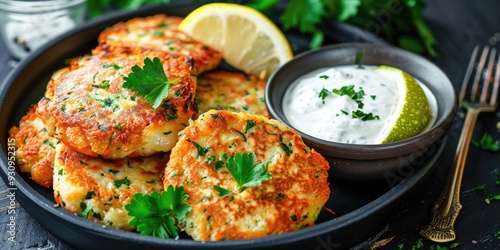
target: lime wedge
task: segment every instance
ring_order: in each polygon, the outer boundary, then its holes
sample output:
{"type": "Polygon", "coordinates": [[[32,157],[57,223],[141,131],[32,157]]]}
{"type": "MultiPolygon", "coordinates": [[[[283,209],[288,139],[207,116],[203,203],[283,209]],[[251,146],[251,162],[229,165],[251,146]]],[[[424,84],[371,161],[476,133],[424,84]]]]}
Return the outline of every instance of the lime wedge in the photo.
{"type": "Polygon", "coordinates": [[[398,88],[397,92],[400,97],[399,101],[394,113],[394,118],[390,120],[382,133],[385,139],[382,140],[382,143],[389,143],[409,138],[419,134],[426,129],[432,118],[431,111],[428,100],[423,90],[418,82],[412,76],[400,69],[394,67],[382,65],[376,68],[378,72],[386,77],[395,81],[398,88]]]}

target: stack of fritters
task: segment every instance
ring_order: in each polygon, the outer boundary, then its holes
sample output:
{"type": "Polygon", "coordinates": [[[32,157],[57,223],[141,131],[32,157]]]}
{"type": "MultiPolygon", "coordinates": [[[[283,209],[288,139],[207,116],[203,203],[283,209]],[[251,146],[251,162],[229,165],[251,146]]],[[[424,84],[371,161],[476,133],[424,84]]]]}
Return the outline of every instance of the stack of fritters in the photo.
{"type": "Polygon", "coordinates": [[[192,208],[180,226],[196,240],[216,240],[250,238],[281,233],[312,225],[330,193],[327,179],[329,166],[322,156],[305,146],[296,132],[269,118],[264,101],[265,81],[252,76],[219,70],[215,71],[222,59],[220,53],[196,41],[177,29],[181,17],[156,16],[138,18],[117,24],[103,31],[98,38],[98,46],[88,54],[70,60],[70,65],[54,73],[47,86],[45,96],[30,108],[27,115],[22,118],[18,127],[11,128],[10,135],[16,141],[16,154],[20,171],[30,173],[33,180],[44,187],[53,187],[55,201],[62,207],[73,213],[102,224],[126,230],[134,229],[127,223],[131,219],[124,207],[137,192],[146,194],[162,190],[170,184],[184,185],[189,196],[188,203],[192,208]],[[215,198],[213,184],[234,189],[234,181],[226,170],[214,170],[207,159],[197,156],[194,139],[215,155],[255,152],[258,161],[270,162],[269,172],[274,176],[260,187],[247,189],[230,200],[215,198]],[[123,88],[124,79],[136,65],[142,68],[146,58],[159,58],[167,78],[181,80],[169,87],[169,94],[157,109],[133,91],[123,88]],[[250,131],[245,126],[249,122],[255,125],[250,131]]]}
{"type": "Polygon", "coordinates": [[[177,141],[177,134],[197,115],[195,99],[196,75],[217,67],[221,60],[220,54],[191,39],[175,28],[181,18],[158,15],[151,17],[134,19],[111,27],[101,34],[98,46],[89,54],[70,60],[70,65],[54,73],[48,84],[44,98],[30,108],[29,112],[21,121],[19,127],[13,127],[10,131],[11,137],[15,138],[17,148],[16,153],[21,171],[30,173],[33,180],[46,187],[53,186],[55,200],[61,206],[74,213],[113,227],[131,230],[124,206],[136,192],[149,193],[162,190],[161,180],[168,157],[168,153],[177,141]],[[142,97],[138,97],[135,92],[123,88],[124,76],[128,75],[134,65],[143,66],[145,57],[161,59],[167,78],[181,80],[169,88],[169,95],[156,110],[142,97]]]}

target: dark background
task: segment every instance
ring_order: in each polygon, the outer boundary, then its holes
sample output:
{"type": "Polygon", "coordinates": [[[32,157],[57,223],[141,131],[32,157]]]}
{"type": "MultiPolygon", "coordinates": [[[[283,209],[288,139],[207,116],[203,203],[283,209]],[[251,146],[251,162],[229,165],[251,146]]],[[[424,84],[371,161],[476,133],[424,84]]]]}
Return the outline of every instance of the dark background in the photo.
{"type": "MultiPolygon", "coordinates": [[[[464,117],[464,111],[460,109],[448,134],[448,141],[439,165],[435,167],[433,176],[417,189],[410,193],[398,204],[392,217],[387,222],[387,226],[383,231],[373,232],[373,236],[360,243],[355,249],[372,249],[382,245],[379,249],[418,249],[433,249],[456,246],[456,249],[500,249],[500,200],[494,200],[487,205],[484,200],[486,194],[500,194],[500,185],[495,183],[500,180],[500,152],[493,153],[471,147],[468,155],[461,191],[461,201],[463,208],[455,225],[457,238],[454,242],[437,244],[424,239],[418,234],[418,230],[428,222],[432,205],[439,195],[451,165],[464,117]],[[476,191],[475,187],[486,184],[486,191],[476,191]]],[[[434,0],[429,2],[423,15],[434,34],[438,43],[436,49],[439,55],[437,58],[429,58],[434,62],[446,73],[458,91],[465,73],[471,51],[476,44],[498,46],[496,41],[500,42],[500,1],[494,0],[471,1],[467,0],[434,0]]],[[[6,185],[0,179],[0,249],[75,249],[68,244],[56,238],[43,228],[17,204],[16,238],[19,242],[14,245],[8,244],[6,231],[8,222],[7,209],[8,204],[6,185]]],[[[500,129],[496,127],[500,120],[498,109],[493,113],[481,114],[477,123],[473,138],[479,138],[486,132],[490,133],[497,141],[500,137],[500,129]]],[[[3,81],[16,62],[11,58],[2,42],[0,42],[0,81],[3,81]]]]}

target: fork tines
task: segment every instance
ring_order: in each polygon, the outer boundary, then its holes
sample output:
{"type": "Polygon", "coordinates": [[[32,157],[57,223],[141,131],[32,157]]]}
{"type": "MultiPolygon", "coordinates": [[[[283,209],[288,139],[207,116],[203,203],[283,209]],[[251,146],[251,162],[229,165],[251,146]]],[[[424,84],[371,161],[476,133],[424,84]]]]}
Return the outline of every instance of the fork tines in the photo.
{"type": "Polygon", "coordinates": [[[485,46],[482,50],[480,56],[478,56],[479,48],[478,44],[473,50],[466,73],[460,94],[461,105],[465,105],[478,102],[482,105],[496,106],[500,79],[500,65],[496,47],[490,48],[489,46],[485,46]],[[474,72],[474,78],[471,77],[474,72]],[[480,90],[480,96],[478,95],[480,90]]]}

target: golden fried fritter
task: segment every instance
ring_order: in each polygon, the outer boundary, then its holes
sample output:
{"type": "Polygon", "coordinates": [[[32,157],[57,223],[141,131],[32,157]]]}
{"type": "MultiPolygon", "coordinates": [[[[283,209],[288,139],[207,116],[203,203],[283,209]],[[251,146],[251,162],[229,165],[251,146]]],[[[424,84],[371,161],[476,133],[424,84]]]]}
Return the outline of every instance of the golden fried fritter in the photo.
{"type": "Polygon", "coordinates": [[[36,114],[37,105],[35,104],[30,107],[26,115],[21,118],[19,125],[19,127],[14,126],[9,130],[10,138],[15,140],[15,154],[17,162],[17,165],[22,172],[30,173],[32,179],[41,186],[50,187],[53,181],[53,163],[55,152],[55,148],[59,142],[59,141],[49,134],[46,129],[45,125],[41,119],[36,114]]]}
{"type": "Polygon", "coordinates": [[[220,53],[191,38],[176,28],[183,18],[179,17],[168,17],[162,13],[157,15],[141,18],[135,18],[125,22],[121,22],[103,31],[98,38],[99,46],[106,47],[130,47],[132,48],[139,47],[151,50],[159,50],[173,54],[181,54],[186,56],[192,60],[194,65],[194,73],[198,74],[216,68],[222,59],[222,57],[220,53]]]}
{"type": "Polygon", "coordinates": [[[64,209],[93,221],[120,229],[129,230],[133,229],[128,223],[131,218],[124,207],[129,203],[135,193],[142,193],[146,194],[162,190],[161,180],[168,157],[168,153],[146,158],[127,158],[119,160],[106,160],[81,154],[60,143],[56,148],[56,152],[54,164],[54,200],[64,209]]]}
{"type": "Polygon", "coordinates": [[[73,59],[70,66],[55,73],[53,78],[49,82],[45,96],[39,103],[37,113],[57,139],[77,151],[92,156],[99,156],[109,159],[120,159],[127,156],[149,156],[159,152],[167,152],[172,148],[177,140],[177,132],[184,128],[191,117],[196,114],[196,106],[194,101],[196,82],[196,77],[191,74],[191,65],[184,56],[168,55],[160,51],[145,50],[140,48],[131,49],[123,48],[117,48],[103,51],[93,56],[85,56],[73,59]],[[156,57],[161,60],[168,79],[179,79],[177,83],[170,85],[168,97],[164,99],[162,105],[156,109],[152,108],[152,104],[145,101],[144,97],[137,97],[136,93],[122,87],[124,81],[123,76],[127,76],[135,64],[143,68],[145,58],[152,59],[156,57]]]}
{"type": "Polygon", "coordinates": [[[196,100],[200,114],[211,109],[236,111],[237,112],[244,112],[252,114],[262,115],[269,118],[269,116],[264,99],[264,94],[266,82],[254,76],[231,72],[223,71],[214,71],[200,75],[197,81],[196,100]]]}
{"type": "Polygon", "coordinates": [[[321,155],[305,145],[298,134],[275,120],[271,120],[261,116],[235,112],[211,110],[202,114],[179,134],[179,141],[173,149],[165,171],[164,187],[183,185],[189,197],[186,203],[192,207],[181,222],[182,227],[194,240],[229,240],[251,238],[284,233],[313,225],[323,206],[330,194],[328,175],[329,164],[321,155]],[[258,186],[245,188],[242,192],[238,191],[237,183],[226,167],[217,162],[224,162],[225,156],[230,157],[238,153],[249,153],[254,152],[256,159],[255,163],[268,163],[267,168],[272,177],[258,186]],[[214,185],[233,192],[230,196],[221,197],[214,185]]]}

